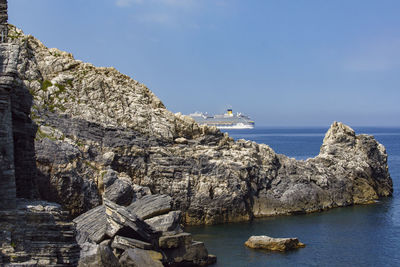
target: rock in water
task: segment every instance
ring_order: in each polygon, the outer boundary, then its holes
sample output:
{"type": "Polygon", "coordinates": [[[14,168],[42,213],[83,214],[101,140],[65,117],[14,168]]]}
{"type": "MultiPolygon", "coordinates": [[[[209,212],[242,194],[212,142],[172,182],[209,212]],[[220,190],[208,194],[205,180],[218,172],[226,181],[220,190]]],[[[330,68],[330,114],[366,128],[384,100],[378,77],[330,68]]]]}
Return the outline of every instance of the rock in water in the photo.
{"type": "Polygon", "coordinates": [[[274,238],[267,236],[263,235],[265,236],[251,236],[245,243],[246,246],[251,248],[258,249],[264,249],[274,251],[286,251],[305,247],[305,244],[301,243],[297,238],[274,238]]]}

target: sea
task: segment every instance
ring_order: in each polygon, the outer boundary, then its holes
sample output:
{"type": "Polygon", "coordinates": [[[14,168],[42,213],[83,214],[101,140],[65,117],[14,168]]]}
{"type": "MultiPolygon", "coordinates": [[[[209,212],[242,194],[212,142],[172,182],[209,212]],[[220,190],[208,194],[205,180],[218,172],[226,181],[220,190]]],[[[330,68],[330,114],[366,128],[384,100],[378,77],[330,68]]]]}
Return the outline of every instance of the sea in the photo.
{"type": "MultiPolygon", "coordinates": [[[[198,226],[186,227],[185,231],[192,233],[195,240],[204,241],[209,253],[217,256],[217,262],[214,266],[331,266],[400,266],[400,195],[399,191],[400,171],[400,128],[353,127],[357,134],[366,134],[373,135],[377,141],[385,146],[388,154],[389,171],[393,180],[394,188],[393,197],[380,199],[377,203],[368,205],[358,205],[333,209],[326,211],[302,215],[281,216],[258,219],[251,222],[233,223],[209,226],[198,226]],[[244,246],[244,242],[252,235],[267,235],[273,237],[298,237],[301,242],[305,243],[306,247],[294,251],[282,253],[251,249],[244,246]]],[[[275,152],[302,160],[318,155],[324,136],[329,127],[323,128],[282,128],[261,127],[253,129],[227,131],[234,139],[245,139],[269,145],[275,152]]]]}

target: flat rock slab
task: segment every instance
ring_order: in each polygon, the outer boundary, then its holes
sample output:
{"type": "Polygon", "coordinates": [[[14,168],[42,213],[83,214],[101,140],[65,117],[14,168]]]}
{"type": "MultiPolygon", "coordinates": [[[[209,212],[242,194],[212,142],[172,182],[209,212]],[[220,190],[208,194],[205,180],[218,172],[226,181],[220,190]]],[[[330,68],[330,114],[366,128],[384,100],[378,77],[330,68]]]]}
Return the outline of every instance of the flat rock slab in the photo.
{"type": "MultiPolygon", "coordinates": [[[[168,249],[164,249],[165,254],[167,258],[167,266],[205,266],[212,263],[216,261],[216,257],[212,255],[208,255],[208,252],[203,242],[193,241],[191,243],[175,248],[168,249]]],[[[180,241],[190,241],[184,239],[180,241]]]]}
{"type": "Polygon", "coordinates": [[[298,239],[299,238],[274,238],[267,236],[251,236],[245,243],[246,246],[251,248],[260,249],[264,249],[274,251],[286,251],[305,247],[305,244],[301,243],[298,239]]]}
{"type": "Polygon", "coordinates": [[[157,195],[148,195],[141,198],[137,200],[128,206],[128,210],[143,220],[151,218],[155,216],[167,213],[171,210],[172,197],[165,195],[161,195],[155,194],[157,195]]]}
{"type": "Polygon", "coordinates": [[[181,218],[181,211],[171,211],[167,214],[161,215],[148,219],[144,221],[155,229],[155,230],[165,232],[169,232],[178,233],[182,232],[182,230],[180,226],[181,218]]]}
{"type": "Polygon", "coordinates": [[[99,243],[106,238],[107,223],[107,219],[105,206],[101,205],[79,216],[73,220],[76,223],[77,239],[78,244],[82,244],[89,241],[90,242],[99,243]]]}
{"type": "Polygon", "coordinates": [[[171,248],[177,248],[181,246],[184,247],[189,246],[192,242],[192,235],[189,233],[182,233],[180,234],[168,236],[161,236],[159,240],[159,247],[164,248],[170,249],[171,248]]]}
{"type": "Polygon", "coordinates": [[[125,250],[133,248],[137,248],[146,249],[148,250],[152,248],[152,244],[135,239],[120,236],[116,235],[118,236],[115,236],[111,246],[113,248],[117,248],[123,250],[125,250]]]}

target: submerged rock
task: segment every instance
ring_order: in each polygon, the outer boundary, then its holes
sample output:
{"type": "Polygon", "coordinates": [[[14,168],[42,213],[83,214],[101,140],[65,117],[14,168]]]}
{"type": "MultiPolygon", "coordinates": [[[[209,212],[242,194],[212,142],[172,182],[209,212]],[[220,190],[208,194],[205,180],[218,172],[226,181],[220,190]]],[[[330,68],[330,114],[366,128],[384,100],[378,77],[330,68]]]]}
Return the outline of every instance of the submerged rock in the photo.
{"type": "Polygon", "coordinates": [[[305,247],[305,244],[299,242],[298,238],[274,238],[267,236],[251,236],[245,243],[246,246],[251,248],[258,249],[264,249],[274,251],[286,251],[305,247]]]}

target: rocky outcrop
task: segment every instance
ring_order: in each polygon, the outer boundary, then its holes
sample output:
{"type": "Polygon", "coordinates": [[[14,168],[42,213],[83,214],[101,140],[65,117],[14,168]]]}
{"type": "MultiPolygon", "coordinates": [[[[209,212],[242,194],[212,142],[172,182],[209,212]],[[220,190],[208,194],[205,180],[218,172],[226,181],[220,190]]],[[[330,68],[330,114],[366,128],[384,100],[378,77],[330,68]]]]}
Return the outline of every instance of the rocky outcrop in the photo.
{"type": "Polygon", "coordinates": [[[175,216],[181,212],[175,211],[164,214],[171,209],[171,198],[163,195],[150,195],[136,200],[128,207],[120,206],[106,199],[104,200],[104,204],[89,211],[77,217],[74,221],[77,226],[77,241],[81,248],[81,252],[79,266],[108,266],[104,263],[114,261],[113,266],[165,266],[203,266],[216,262],[215,256],[209,255],[203,243],[194,241],[190,233],[184,233],[180,226],[180,216],[175,216]],[[137,202],[133,209],[130,207],[137,202]],[[158,204],[158,210],[154,204],[158,204]],[[147,218],[145,222],[142,218],[147,218]]]}
{"type": "Polygon", "coordinates": [[[21,31],[11,27],[9,36],[13,36],[9,41],[20,47],[17,69],[25,85],[33,95],[34,101],[31,116],[39,126],[35,143],[37,166],[39,170],[37,190],[42,198],[60,203],[74,214],[78,215],[102,203],[100,198],[105,194],[124,206],[135,197],[127,181],[133,184],[150,188],[151,194],[165,194],[171,196],[174,210],[182,210],[184,222],[188,224],[208,224],[248,220],[254,217],[310,212],[336,207],[369,202],[392,194],[392,182],[388,171],[386,150],[372,136],[357,135],[347,126],[335,122],[328,131],[317,157],[304,161],[300,161],[277,154],[269,146],[243,140],[236,141],[212,127],[199,126],[190,118],[169,112],[155,96],[143,85],[111,68],[98,68],[74,59],[71,54],[47,47],[31,36],[25,36],[21,31]]]}
{"type": "Polygon", "coordinates": [[[245,243],[246,246],[251,248],[258,249],[262,249],[274,251],[281,251],[281,252],[305,247],[305,244],[299,242],[298,238],[274,238],[267,236],[251,236],[245,243]]]}

